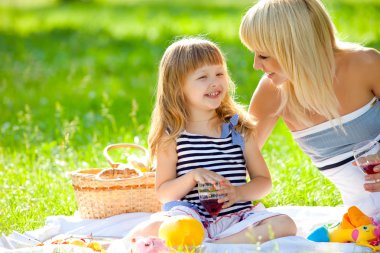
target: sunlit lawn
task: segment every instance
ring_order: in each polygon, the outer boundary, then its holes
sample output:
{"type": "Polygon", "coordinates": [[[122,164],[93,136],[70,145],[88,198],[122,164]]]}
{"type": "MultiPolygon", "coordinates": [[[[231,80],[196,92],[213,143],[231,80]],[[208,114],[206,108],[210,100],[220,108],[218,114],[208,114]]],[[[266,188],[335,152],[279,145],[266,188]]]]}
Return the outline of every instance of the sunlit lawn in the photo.
{"type": "MultiPolygon", "coordinates": [[[[0,187],[0,232],[7,233],[16,230],[21,232],[42,226],[46,217],[52,215],[72,215],[77,208],[70,179],[65,172],[83,168],[108,166],[102,154],[103,148],[110,143],[133,142],[145,145],[154,95],[158,62],[164,50],[177,36],[190,35],[204,35],[218,43],[226,55],[232,78],[237,84],[237,100],[246,106],[261,74],[252,70],[252,55],[239,43],[238,30],[241,17],[251,4],[249,0],[239,1],[228,0],[198,1],[183,0],[179,1],[97,1],[72,1],[66,4],[25,1],[18,0],[16,6],[5,0],[0,7],[0,187]]],[[[295,145],[289,133],[281,123],[276,127],[263,152],[273,176],[274,190],[264,201],[266,206],[289,205],[337,205],[341,203],[338,192],[328,181],[322,178],[317,170],[295,145]]],[[[343,38],[380,49],[380,1],[335,0],[325,1],[343,38]]]]}

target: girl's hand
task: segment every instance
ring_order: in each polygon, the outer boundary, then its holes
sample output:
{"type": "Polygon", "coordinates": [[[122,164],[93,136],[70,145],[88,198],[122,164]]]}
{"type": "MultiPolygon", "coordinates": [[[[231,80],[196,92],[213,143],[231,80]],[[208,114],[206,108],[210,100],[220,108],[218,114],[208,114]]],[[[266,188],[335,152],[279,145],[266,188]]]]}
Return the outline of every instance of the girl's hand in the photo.
{"type": "Polygon", "coordinates": [[[238,196],[237,187],[232,185],[228,180],[225,180],[220,183],[221,185],[221,190],[218,191],[218,194],[225,195],[225,197],[218,200],[219,203],[223,203],[223,204],[222,208],[226,208],[231,206],[239,200],[238,196]]]}
{"type": "Polygon", "coordinates": [[[215,172],[202,168],[198,168],[192,171],[193,174],[193,178],[196,183],[214,183],[218,182],[225,181],[225,178],[215,172]]]}
{"type": "Polygon", "coordinates": [[[376,174],[366,175],[365,178],[366,181],[373,181],[373,183],[365,183],[364,186],[365,190],[371,192],[380,192],[380,165],[374,167],[374,172],[376,172],[376,174]]]}

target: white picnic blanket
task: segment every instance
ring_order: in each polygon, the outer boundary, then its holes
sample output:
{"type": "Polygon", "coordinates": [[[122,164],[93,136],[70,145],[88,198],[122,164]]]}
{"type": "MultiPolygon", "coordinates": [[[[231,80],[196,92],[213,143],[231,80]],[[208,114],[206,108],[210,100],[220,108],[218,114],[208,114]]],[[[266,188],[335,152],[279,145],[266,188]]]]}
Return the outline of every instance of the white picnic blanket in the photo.
{"type": "MultiPolygon", "coordinates": [[[[368,248],[358,246],[352,243],[317,243],[309,241],[305,238],[314,228],[324,224],[333,223],[341,220],[343,215],[347,210],[342,207],[312,207],[290,206],[267,208],[270,211],[287,214],[295,220],[298,228],[297,236],[287,237],[277,239],[261,244],[220,244],[204,243],[204,253],[231,253],[258,252],[262,253],[271,252],[291,253],[300,252],[306,252],[310,253],[314,252],[323,253],[340,252],[344,253],[363,252],[369,252],[368,248]]],[[[8,236],[3,235],[0,238],[0,251],[10,252],[41,253],[53,252],[51,246],[35,247],[31,248],[30,246],[58,235],[91,235],[95,237],[122,238],[136,225],[150,217],[151,213],[127,213],[103,219],[84,219],[74,216],[52,216],[47,218],[45,226],[39,229],[22,234],[15,232],[8,236]]],[[[126,240],[121,239],[113,241],[107,251],[109,253],[126,252],[129,246],[126,240]]],[[[75,246],[70,246],[75,249],[67,252],[86,252],[80,247],[81,251],[75,246]]]]}

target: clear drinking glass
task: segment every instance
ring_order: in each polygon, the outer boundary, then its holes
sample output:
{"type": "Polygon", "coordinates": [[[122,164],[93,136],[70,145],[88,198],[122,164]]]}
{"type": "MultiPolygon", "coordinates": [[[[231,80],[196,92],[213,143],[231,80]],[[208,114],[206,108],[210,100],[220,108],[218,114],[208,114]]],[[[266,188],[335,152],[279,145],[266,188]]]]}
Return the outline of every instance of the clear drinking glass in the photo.
{"type": "Polygon", "coordinates": [[[215,183],[198,183],[198,193],[200,201],[203,206],[213,219],[214,223],[216,220],[216,218],[220,211],[221,211],[223,203],[218,203],[218,199],[222,198],[225,196],[222,194],[218,194],[218,190],[222,189],[221,188],[221,184],[219,182],[215,183]]]}
{"type": "Polygon", "coordinates": [[[353,147],[353,153],[356,163],[361,169],[365,174],[375,174],[374,170],[373,170],[375,166],[380,165],[380,147],[379,142],[370,140],[366,141],[364,141],[357,144],[353,147]]]}

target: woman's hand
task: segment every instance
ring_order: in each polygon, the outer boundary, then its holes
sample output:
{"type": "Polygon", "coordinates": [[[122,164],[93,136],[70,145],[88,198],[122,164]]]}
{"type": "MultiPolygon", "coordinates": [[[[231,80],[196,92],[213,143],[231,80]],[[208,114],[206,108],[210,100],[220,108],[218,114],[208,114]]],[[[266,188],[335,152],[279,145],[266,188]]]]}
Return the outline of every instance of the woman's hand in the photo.
{"type": "Polygon", "coordinates": [[[225,181],[225,178],[215,172],[202,168],[198,168],[194,170],[190,173],[193,173],[193,178],[196,183],[213,183],[213,184],[217,182],[225,181]]]}
{"type": "Polygon", "coordinates": [[[221,190],[218,191],[218,194],[223,195],[225,195],[225,197],[218,200],[219,203],[223,203],[223,204],[222,208],[226,208],[231,206],[238,201],[239,201],[237,189],[237,187],[232,185],[228,180],[225,180],[220,183],[221,187],[221,190]]]}
{"type": "Polygon", "coordinates": [[[380,165],[378,165],[373,169],[376,173],[374,174],[366,175],[365,178],[366,181],[374,181],[371,183],[365,183],[364,186],[365,190],[371,192],[380,192],[380,165]]]}

